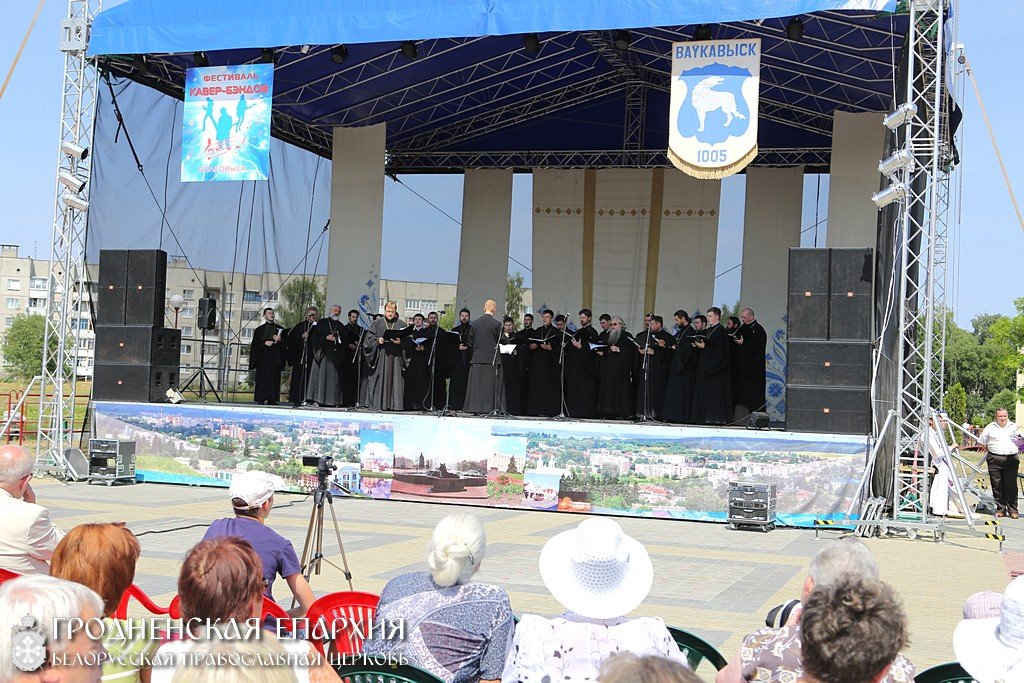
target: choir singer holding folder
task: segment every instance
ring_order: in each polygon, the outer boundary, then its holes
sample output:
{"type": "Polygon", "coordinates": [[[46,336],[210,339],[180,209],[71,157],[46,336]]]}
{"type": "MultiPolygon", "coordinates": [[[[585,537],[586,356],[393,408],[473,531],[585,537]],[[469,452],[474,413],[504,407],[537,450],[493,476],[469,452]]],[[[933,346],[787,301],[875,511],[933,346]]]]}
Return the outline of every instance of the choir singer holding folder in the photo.
{"type": "Polygon", "coordinates": [[[469,329],[467,346],[471,349],[471,354],[464,411],[476,414],[487,414],[495,411],[505,413],[502,403],[504,395],[503,376],[503,363],[497,352],[503,324],[494,317],[497,302],[488,299],[484,304],[484,314],[472,322],[469,329]]]}

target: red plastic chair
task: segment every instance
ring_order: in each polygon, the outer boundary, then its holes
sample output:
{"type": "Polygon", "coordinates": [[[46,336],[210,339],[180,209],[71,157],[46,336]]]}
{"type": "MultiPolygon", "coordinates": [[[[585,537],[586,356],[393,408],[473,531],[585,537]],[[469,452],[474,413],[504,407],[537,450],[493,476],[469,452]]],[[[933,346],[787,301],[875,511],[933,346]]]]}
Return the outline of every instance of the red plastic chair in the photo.
{"type": "MultiPolygon", "coordinates": [[[[280,605],[264,596],[261,611],[261,620],[265,620],[269,617],[285,620],[291,620],[290,616],[280,605]]],[[[173,619],[181,619],[180,604],[180,596],[175,595],[170,604],[168,611],[168,615],[173,619]]]]}
{"type": "Polygon", "coordinates": [[[132,584],[130,588],[125,592],[113,616],[118,619],[126,619],[128,615],[128,605],[131,598],[134,598],[149,612],[156,615],[168,615],[170,612],[170,607],[161,607],[157,605],[136,585],[132,584]]]}
{"type": "Polygon", "coordinates": [[[309,625],[308,638],[321,654],[325,654],[323,636],[333,635],[333,654],[340,655],[358,654],[362,651],[363,636],[369,633],[380,597],[371,593],[355,591],[330,593],[318,599],[309,607],[306,615],[309,625]]]}
{"type": "Polygon", "coordinates": [[[19,578],[21,575],[15,572],[12,572],[4,569],[0,569],[0,584],[13,579],[19,578]]]}

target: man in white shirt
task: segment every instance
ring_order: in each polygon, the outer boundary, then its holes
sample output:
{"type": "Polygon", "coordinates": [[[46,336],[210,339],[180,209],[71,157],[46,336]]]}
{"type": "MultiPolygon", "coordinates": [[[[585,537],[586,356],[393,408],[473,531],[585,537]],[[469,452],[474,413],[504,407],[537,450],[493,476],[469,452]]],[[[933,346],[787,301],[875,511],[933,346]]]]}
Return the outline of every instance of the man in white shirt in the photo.
{"type": "Polygon", "coordinates": [[[988,448],[987,461],[993,495],[997,506],[996,517],[1008,516],[1017,520],[1019,516],[1017,501],[1018,495],[1017,477],[1019,468],[1018,448],[1011,437],[1017,432],[1017,426],[1009,420],[1007,408],[998,408],[995,414],[995,420],[986,426],[978,440],[988,448]]]}
{"type": "Polygon", "coordinates": [[[0,568],[21,574],[49,574],[48,562],[64,533],[50,522],[48,509],[36,504],[36,496],[29,482],[32,476],[33,460],[20,446],[8,445],[0,448],[0,519],[4,520],[0,528],[0,568]]]}

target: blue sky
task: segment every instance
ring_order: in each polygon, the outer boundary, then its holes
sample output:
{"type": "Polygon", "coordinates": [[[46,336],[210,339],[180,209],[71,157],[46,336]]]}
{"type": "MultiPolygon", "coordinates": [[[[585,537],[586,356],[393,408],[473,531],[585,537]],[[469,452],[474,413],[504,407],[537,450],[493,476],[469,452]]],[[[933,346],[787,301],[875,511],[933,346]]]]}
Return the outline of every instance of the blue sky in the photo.
{"type": "MultiPolygon", "coordinates": [[[[5,170],[0,188],[0,203],[5,208],[0,225],[0,242],[22,245],[22,255],[48,256],[52,221],[57,131],[63,59],[57,48],[60,24],[67,4],[54,0],[46,4],[0,104],[0,157],[5,170]]],[[[959,246],[959,279],[948,295],[962,326],[978,313],[1013,313],[1013,298],[1024,296],[1024,288],[1015,276],[1024,246],[1024,233],[1018,224],[974,96],[968,86],[964,112],[962,228],[959,246]]],[[[977,3],[964,0],[961,33],[1012,181],[1024,177],[1024,137],[1015,132],[1024,97],[1017,87],[1017,63],[1006,58],[1019,38],[1019,26],[1024,19],[1024,2],[977,3]]],[[[459,226],[404,187],[386,180],[383,277],[398,279],[454,282],[457,273],[459,226]]],[[[731,303],[738,298],[741,250],[743,177],[724,182],[715,301],[731,303]]],[[[513,195],[513,226],[509,254],[524,265],[510,262],[510,271],[522,270],[529,280],[531,253],[530,177],[516,176],[513,195]]],[[[0,69],[6,75],[37,4],[24,0],[6,5],[4,20],[0,25],[0,69]]],[[[405,176],[406,183],[457,220],[461,214],[461,176],[405,176]]],[[[806,176],[804,210],[804,245],[813,245],[817,176],[806,176]]],[[[821,219],[827,212],[827,176],[821,182],[821,219]]],[[[822,245],[825,226],[818,226],[818,243],[822,245]]]]}

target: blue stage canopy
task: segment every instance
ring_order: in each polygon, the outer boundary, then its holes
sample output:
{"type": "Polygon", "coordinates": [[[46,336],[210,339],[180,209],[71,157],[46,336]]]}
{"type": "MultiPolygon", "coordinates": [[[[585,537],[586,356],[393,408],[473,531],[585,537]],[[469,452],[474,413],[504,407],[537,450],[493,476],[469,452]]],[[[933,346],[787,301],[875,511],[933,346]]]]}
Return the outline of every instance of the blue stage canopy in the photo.
{"type": "Polygon", "coordinates": [[[706,24],[713,39],[759,38],[763,41],[758,165],[800,165],[822,172],[828,169],[834,111],[889,111],[908,26],[907,14],[893,14],[895,0],[366,0],[359,2],[196,0],[128,0],[97,15],[88,50],[110,71],[182,99],[185,70],[193,66],[200,50],[211,65],[257,62],[273,53],[275,68],[273,135],[329,158],[333,127],[387,124],[388,170],[394,172],[459,170],[474,167],[666,167],[671,43],[693,40],[698,25],[706,24]],[[524,35],[536,34],[540,51],[527,51],[524,35]],[[415,59],[401,54],[405,40],[416,41],[415,59]],[[799,17],[803,34],[791,37],[787,27],[799,17]]]}

